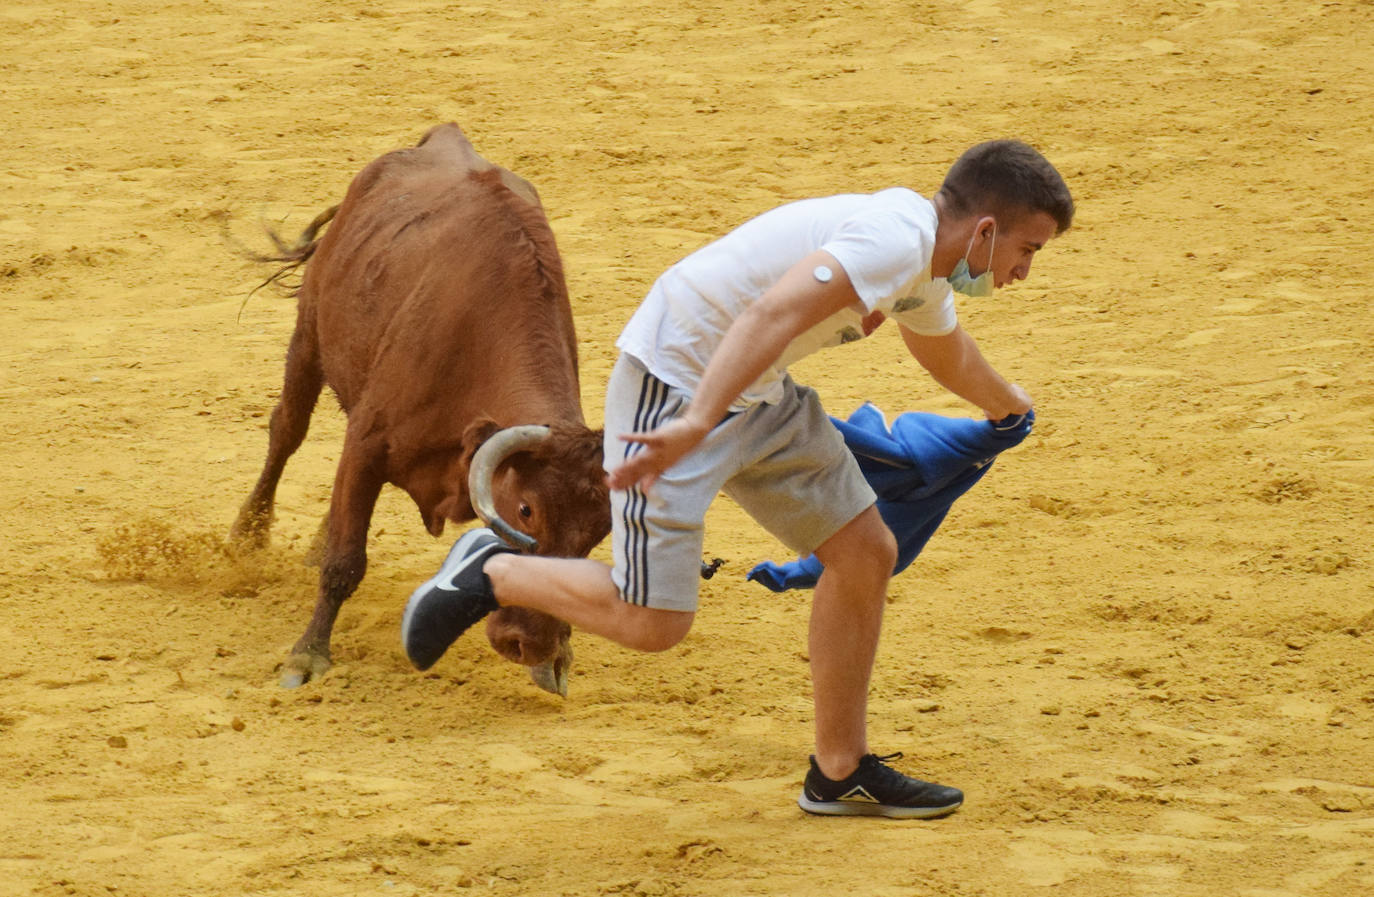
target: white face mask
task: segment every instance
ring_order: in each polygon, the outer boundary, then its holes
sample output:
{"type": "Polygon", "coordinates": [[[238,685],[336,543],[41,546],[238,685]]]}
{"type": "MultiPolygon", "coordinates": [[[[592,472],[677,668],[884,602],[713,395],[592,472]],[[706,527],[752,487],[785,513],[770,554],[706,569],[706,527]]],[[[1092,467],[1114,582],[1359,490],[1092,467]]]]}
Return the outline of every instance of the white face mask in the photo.
{"type": "Polygon", "coordinates": [[[991,242],[992,246],[989,253],[988,269],[976,278],[971,275],[967,259],[976,235],[971,238],[964,257],[960,259],[947,279],[952,290],[967,296],[978,298],[991,296],[995,289],[995,279],[991,269],[993,254],[995,250],[996,228],[995,223],[991,242]]]}

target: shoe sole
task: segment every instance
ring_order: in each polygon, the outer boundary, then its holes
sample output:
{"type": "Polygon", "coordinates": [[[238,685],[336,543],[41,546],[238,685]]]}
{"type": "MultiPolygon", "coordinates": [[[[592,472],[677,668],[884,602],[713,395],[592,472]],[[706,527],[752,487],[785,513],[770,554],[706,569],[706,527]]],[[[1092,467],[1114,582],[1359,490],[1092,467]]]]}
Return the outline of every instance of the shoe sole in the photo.
{"type": "Polygon", "coordinates": [[[863,816],[905,819],[933,819],[950,814],[962,806],[962,801],[950,805],[937,807],[904,807],[857,801],[813,801],[804,794],[798,798],[798,806],[808,813],[815,815],[842,816],[863,816]]]}
{"type": "Polygon", "coordinates": [[[465,557],[471,545],[485,536],[487,532],[479,528],[464,533],[454,544],[437,573],[414,590],[407,602],[401,624],[401,640],[403,651],[410,657],[408,648],[410,631],[414,615],[420,598],[437,584],[450,578],[449,570],[453,561],[465,557]]]}

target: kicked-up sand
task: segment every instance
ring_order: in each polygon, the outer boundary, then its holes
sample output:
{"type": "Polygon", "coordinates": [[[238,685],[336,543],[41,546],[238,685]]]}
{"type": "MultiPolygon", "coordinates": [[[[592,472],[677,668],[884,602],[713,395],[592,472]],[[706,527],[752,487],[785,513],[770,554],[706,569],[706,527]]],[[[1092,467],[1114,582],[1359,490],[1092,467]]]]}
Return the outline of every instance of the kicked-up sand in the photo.
{"type": "MultiPolygon", "coordinates": [[[[0,479],[0,895],[613,895],[1346,897],[1374,892],[1374,337],[1370,303],[1374,7],[1367,2],[1116,0],[925,2],[189,2],[8,2],[0,10],[0,419],[5,457],[0,479]],[[905,184],[928,194],[964,147],[996,136],[1029,139],[1060,167],[1079,200],[1078,225],[1040,254],[1029,281],[960,308],[987,355],[1037,399],[1038,429],[961,502],[923,556],[893,583],[871,700],[873,748],[904,753],[901,768],[966,789],[965,808],[934,823],[809,818],[794,805],[811,740],[805,592],[776,596],[742,579],[750,565],[785,553],[724,498],[712,510],[705,551],[724,559],[688,640],[664,655],[639,655],[582,635],[570,697],[553,698],[470,634],[427,675],[412,671],[397,645],[404,598],[435,569],[457,530],[431,540],[404,494],[385,491],[372,528],[369,575],[341,613],[330,674],[293,692],[278,688],[276,668],[310,616],[317,573],[300,562],[327,504],[344,419],[328,398],[283,482],[272,548],[249,557],[226,554],[222,540],[259,470],[295,308],[288,297],[249,290],[268,273],[240,251],[265,248],[262,222],[294,235],[371,158],[457,120],[481,152],[539,186],[564,254],[580,332],[585,409],[595,424],[616,334],[651,281],[666,265],[753,215],[792,198],[905,184]]],[[[977,412],[940,392],[888,331],[795,368],[838,415],[871,400],[887,411],[977,412]]]]}

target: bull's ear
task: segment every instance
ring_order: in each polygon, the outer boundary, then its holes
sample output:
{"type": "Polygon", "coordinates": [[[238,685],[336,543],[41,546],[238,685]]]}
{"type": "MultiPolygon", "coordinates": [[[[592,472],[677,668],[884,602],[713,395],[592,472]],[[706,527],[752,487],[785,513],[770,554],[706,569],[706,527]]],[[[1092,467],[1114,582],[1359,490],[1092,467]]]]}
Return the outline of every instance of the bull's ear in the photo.
{"type": "Polygon", "coordinates": [[[495,433],[501,429],[494,420],[488,417],[479,417],[467,426],[461,438],[464,466],[470,467],[473,456],[483,443],[495,433]]]}

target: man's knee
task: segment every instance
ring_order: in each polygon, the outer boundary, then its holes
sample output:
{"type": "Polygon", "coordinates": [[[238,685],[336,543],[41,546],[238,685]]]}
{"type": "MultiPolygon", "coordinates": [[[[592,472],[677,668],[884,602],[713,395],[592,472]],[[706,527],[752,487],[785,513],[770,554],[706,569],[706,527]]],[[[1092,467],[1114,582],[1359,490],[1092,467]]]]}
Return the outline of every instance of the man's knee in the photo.
{"type": "Polygon", "coordinates": [[[815,552],[827,569],[834,567],[861,567],[865,569],[875,569],[890,573],[896,564],[898,548],[895,538],[874,507],[870,507],[834,535],[815,552]]]}
{"type": "Polygon", "coordinates": [[[898,552],[898,546],[894,536],[888,527],[884,524],[875,540],[874,550],[876,556],[875,560],[882,569],[890,571],[896,564],[898,552]]]}
{"type": "Polygon", "coordinates": [[[636,650],[653,653],[665,651],[680,643],[692,626],[695,614],[690,612],[666,610],[628,605],[634,609],[632,617],[625,629],[621,643],[636,650]]]}
{"type": "Polygon", "coordinates": [[[879,530],[875,530],[862,542],[846,554],[846,561],[856,565],[861,564],[864,568],[885,574],[891,574],[896,564],[898,548],[895,539],[888,528],[884,527],[879,530]]]}

